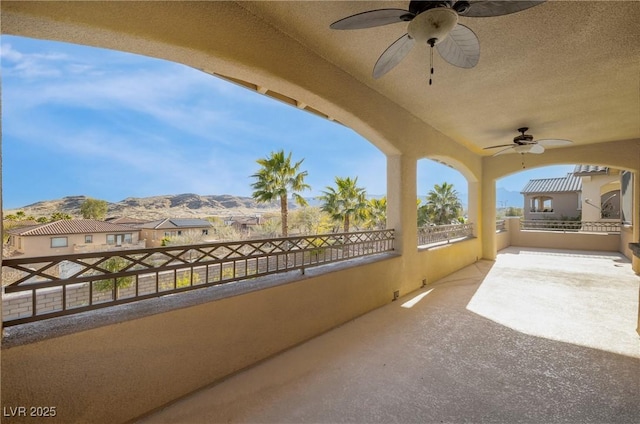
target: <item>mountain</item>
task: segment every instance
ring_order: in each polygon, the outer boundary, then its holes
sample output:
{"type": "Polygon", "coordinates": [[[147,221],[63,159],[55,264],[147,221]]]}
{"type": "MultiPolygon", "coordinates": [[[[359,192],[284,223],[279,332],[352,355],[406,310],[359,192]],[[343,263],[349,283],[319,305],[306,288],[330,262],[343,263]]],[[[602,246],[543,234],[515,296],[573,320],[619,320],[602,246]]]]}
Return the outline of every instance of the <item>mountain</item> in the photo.
{"type": "MultiPolygon", "coordinates": [[[[155,196],[139,198],[130,197],[115,203],[108,202],[108,208],[107,217],[122,216],[152,220],[170,217],[175,218],[182,218],[216,216],[246,215],[279,211],[279,203],[275,202],[267,204],[256,202],[254,198],[229,195],[201,195],[186,193],[186,194],[155,196]]],[[[41,201],[19,208],[4,211],[6,215],[22,210],[26,215],[35,217],[48,216],[56,212],[66,213],[74,217],[81,217],[80,208],[82,204],[88,197],[83,195],[77,196],[68,196],[61,199],[41,201]]]]}
{"type": "MultiPolygon", "coordinates": [[[[115,203],[108,203],[107,217],[115,217],[122,216],[134,218],[152,220],[170,217],[175,218],[203,218],[211,216],[217,216],[221,217],[243,215],[251,215],[269,213],[278,213],[280,208],[279,202],[273,202],[268,204],[256,202],[254,198],[229,195],[199,195],[191,193],[153,196],[140,198],[130,197],[115,203]]],[[[65,213],[77,218],[81,217],[80,208],[82,204],[88,197],[83,195],[76,195],[53,200],[41,201],[19,208],[4,211],[5,215],[13,214],[18,211],[23,211],[25,215],[34,217],[49,216],[56,212],[65,213]]],[[[496,197],[497,207],[522,207],[523,199],[521,194],[498,187],[496,197]]],[[[305,198],[310,206],[320,206],[321,202],[315,197],[305,198]]],[[[460,197],[466,209],[467,193],[460,193],[460,197]]],[[[294,201],[289,201],[289,209],[298,208],[294,201]]],[[[373,195],[368,198],[376,198],[383,197],[373,195]]],[[[425,195],[419,197],[424,201],[425,195]]]]}

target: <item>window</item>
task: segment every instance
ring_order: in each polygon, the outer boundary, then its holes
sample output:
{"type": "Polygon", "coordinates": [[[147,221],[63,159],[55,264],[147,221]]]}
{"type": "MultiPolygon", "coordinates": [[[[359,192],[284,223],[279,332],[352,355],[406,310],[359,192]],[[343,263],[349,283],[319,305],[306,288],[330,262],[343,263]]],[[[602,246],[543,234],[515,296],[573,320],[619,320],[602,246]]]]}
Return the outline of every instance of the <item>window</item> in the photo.
{"type": "Polygon", "coordinates": [[[51,240],[51,248],[67,247],[68,245],[67,237],[52,237],[51,240]]]}
{"type": "Polygon", "coordinates": [[[85,243],[88,244],[93,242],[93,236],[91,235],[85,235],[85,243]]]}
{"type": "Polygon", "coordinates": [[[106,236],[108,245],[113,245],[120,246],[124,243],[131,243],[132,241],[132,233],[127,233],[123,234],[109,234],[106,236]]]}
{"type": "Polygon", "coordinates": [[[203,229],[202,231],[202,235],[208,235],[209,233],[208,234],[208,229],[203,229]]]}

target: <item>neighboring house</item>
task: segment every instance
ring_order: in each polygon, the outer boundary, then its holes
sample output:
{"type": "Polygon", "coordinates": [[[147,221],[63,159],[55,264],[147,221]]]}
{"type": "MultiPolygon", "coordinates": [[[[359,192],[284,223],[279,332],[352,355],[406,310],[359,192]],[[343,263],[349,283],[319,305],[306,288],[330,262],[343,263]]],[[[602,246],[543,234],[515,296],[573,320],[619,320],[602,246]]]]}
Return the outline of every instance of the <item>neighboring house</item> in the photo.
{"type": "Polygon", "coordinates": [[[134,226],[140,230],[140,237],[146,241],[147,247],[160,247],[163,243],[163,239],[184,236],[205,237],[208,235],[212,225],[209,221],[202,219],[168,218],[139,224],[134,226]]]}
{"type": "Polygon", "coordinates": [[[574,170],[574,175],[581,177],[582,185],[582,221],[595,221],[606,219],[620,221],[620,203],[621,173],[619,170],[606,167],[586,165],[577,165],[574,170]]]}
{"type": "Polygon", "coordinates": [[[521,192],[524,197],[524,219],[529,220],[550,219],[573,218],[580,216],[581,212],[581,200],[580,196],[581,188],[581,179],[572,173],[568,173],[565,177],[557,178],[533,179],[528,182],[521,192]]]}
{"type": "Polygon", "coordinates": [[[621,172],[610,168],[590,165],[576,165],[573,172],[561,178],[532,179],[525,186],[521,192],[524,197],[524,220],[554,219],[558,220],[565,219],[579,218],[583,221],[620,220],[620,192],[621,172]]]}
{"type": "Polygon", "coordinates": [[[25,257],[60,255],[89,252],[141,248],[145,247],[144,242],[140,242],[138,230],[130,227],[97,220],[85,219],[74,219],[70,220],[63,220],[13,229],[6,231],[9,235],[8,245],[15,252],[25,257]]]}
{"type": "Polygon", "coordinates": [[[253,229],[262,224],[261,215],[256,215],[254,216],[250,216],[230,217],[225,219],[225,224],[231,226],[241,234],[248,235],[251,231],[253,229]]]}

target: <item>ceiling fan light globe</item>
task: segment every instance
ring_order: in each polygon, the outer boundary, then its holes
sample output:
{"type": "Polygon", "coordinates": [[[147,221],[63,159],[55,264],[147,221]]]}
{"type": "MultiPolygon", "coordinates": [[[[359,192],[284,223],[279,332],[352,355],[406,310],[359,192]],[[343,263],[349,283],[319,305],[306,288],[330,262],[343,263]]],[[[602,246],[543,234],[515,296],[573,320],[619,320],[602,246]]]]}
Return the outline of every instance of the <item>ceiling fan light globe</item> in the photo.
{"type": "Polygon", "coordinates": [[[514,147],[514,150],[518,153],[527,153],[530,151],[531,147],[531,145],[526,145],[518,145],[514,147]]]}
{"type": "Polygon", "coordinates": [[[408,29],[409,36],[419,42],[429,42],[429,40],[435,40],[434,45],[445,39],[448,34],[458,24],[458,14],[452,9],[443,7],[430,9],[417,15],[409,24],[408,29]]]}

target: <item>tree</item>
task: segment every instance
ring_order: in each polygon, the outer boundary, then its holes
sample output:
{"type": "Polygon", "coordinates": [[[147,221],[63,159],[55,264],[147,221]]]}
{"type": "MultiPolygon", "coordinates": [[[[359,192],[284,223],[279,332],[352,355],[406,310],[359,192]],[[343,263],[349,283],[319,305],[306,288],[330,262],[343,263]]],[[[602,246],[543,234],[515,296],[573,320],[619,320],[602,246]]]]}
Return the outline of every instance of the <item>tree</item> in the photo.
{"type": "Polygon", "coordinates": [[[438,225],[450,224],[458,219],[462,209],[462,205],[457,193],[452,184],[445,182],[440,185],[434,185],[434,189],[429,192],[426,199],[426,204],[419,207],[418,212],[418,225],[421,226],[427,223],[432,223],[438,225]]]}
{"type": "Polygon", "coordinates": [[[328,187],[319,198],[323,203],[322,210],[330,215],[333,220],[342,223],[344,227],[344,232],[349,232],[350,225],[352,221],[362,220],[366,218],[367,204],[366,193],[364,188],[357,187],[357,177],[353,179],[349,177],[345,178],[335,177],[336,188],[328,187]]]}
{"type": "Polygon", "coordinates": [[[70,215],[62,212],[54,212],[51,216],[50,221],[67,220],[73,219],[74,218],[70,215]]]}
{"type": "Polygon", "coordinates": [[[288,236],[288,198],[290,193],[297,204],[301,206],[307,206],[306,200],[297,193],[312,188],[303,181],[308,173],[305,171],[300,172],[300,167],[304,159],[292,164],[291,159],[291,152],[285,157],[284,150],[271,153],[269,157],[255,161],[262,167],[259,171],[251,176],[257,180],[251,185],[254,190],[252,197],[262,203],[269,203],[278,200],[280,201],[281,219],[281,226],[282,236],[288,236]]]}
{"type": "Polygon", "coordinates": [[[365,227],[372,229],[384,229],[386,226],[386,213],[387,201],[386,197],[383,197],[379,199],[374,198],[369,200],[367,205],[365,227]]]}
{"type": "Polygon", "coordinates": [[[81,213],[84,219],[91,219],[102,220],[106,217],[107,211],[108,206],[106,201],[91,198],[87,198],[82,204],[80,208],[81,213]]]}
{"type": "MultiPolygon", "coordinates": [[[[134,277],[130,276],[123,276],[115,278],[111,278],[95,281],[93,284],[94,289],[101,291],[113,290],[114,286],[114,281],[117,289],[127,288],[131,286],[134,277]]],[[[109,272],[116,273],[121,271],[129,265],[128,261],[121,257],[113,256],[100,265],[109,272]]]]}

